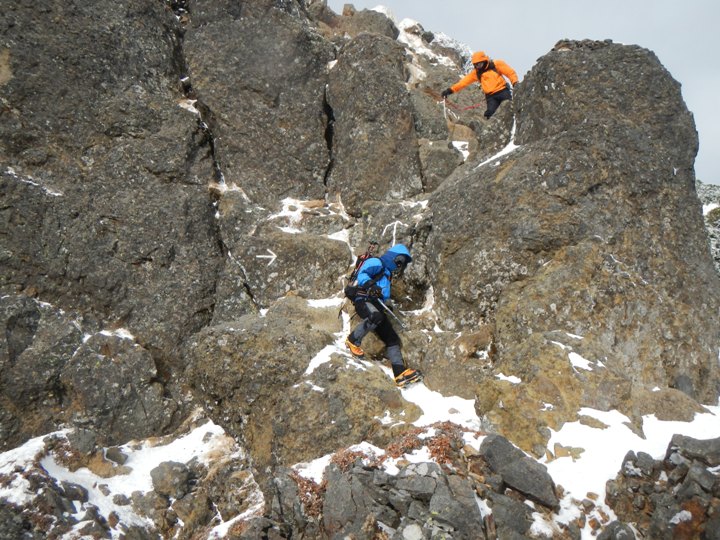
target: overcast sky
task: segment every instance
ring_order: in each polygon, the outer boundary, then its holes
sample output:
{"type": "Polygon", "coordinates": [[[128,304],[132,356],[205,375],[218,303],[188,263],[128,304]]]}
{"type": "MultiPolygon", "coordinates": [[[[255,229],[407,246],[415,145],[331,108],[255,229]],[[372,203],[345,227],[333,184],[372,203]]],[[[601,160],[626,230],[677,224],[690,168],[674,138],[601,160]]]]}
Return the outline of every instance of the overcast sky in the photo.
{"type": "Polygon", "coordinates": [[[693,113],[700,140],[700,148],[695,167],[697,178],[706,183],[720,184],[720,108],[716,96],[720,91],[720,0],[686,0],[682,2],[666,0],[508,0],[501,2],[490,2],[483,0],[356,0],[351,2],[328,0],[329,7],[340,14],[345,4],[350,2],[358,10],[383,5],[390,9],[398,21],[407,18],[416,20],[427,30],[444,33],[475,50],[485,50],[491,57],[505,59],[517,72],[521,79],[533,66],[538,58],[544,55],[561,39],[612,39],[615,43],[636,44],[652,50],[676,80],[682,84],[682,94],[689,110],[693,113]]]}

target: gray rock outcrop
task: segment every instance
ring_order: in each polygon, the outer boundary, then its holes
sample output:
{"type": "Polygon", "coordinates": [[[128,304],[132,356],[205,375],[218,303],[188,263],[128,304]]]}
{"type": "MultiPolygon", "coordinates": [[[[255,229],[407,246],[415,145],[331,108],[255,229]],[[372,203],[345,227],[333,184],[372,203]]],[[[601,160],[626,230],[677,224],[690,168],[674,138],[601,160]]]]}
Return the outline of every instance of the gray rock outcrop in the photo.
{"type": "MultiPolygon", "coordinates": [[[[494,370],[516,375],[525,383],[510,392],[521,394],[522,410],[541,409],[536,400],[545,393],[544,402],[573,409],[576,403],[624,410],[635,419],[639,413],[620,391],[610,396],[601,388],[625,379],[635,385],[677,388],[696,400],[715,401],[720,377],[717,362],[719,283],[708,254],[699,203],[695,194],[692,164],[697,148],[697,135],[676,83],[648,50],[604,42],[560,42],[523,80],[515,102],[519,149],[498,160],[449,179],[430,198],[430,232],[422,250],[435,255],[426,259],[428,282],[433,285],[440,324],[449,329],[494,327],[494,370]],[[646,73],[644,99],[619,107],[613,98],[640,71],[646,73]],[[568,358],[571,351],[596,364],[581,378],[568,358]],[[549,387],[584,387],[573,405],[549,387]],[[544,371],[559,371],[562,383],[545,384],[544,371]]],[[[542,445],[541,423],[530,419],[523,448],[532,450],[532,439],[542,445]]],[[[487,417],[496,424],[518,427],[516,414],[493,411],[487,417]]],[[[637,87],[627,90],[637,96],[637,87]]]]}
{"type": "Polygon", "coordinates": [[[607,483],[607,501],[620,520],[633,524],[653,538],[717,538],[719,520],[718,509],[720,502],[720,476],[717,470],[719,459],[720,439],[700,440],[685,436],[673,435],[664,460],[655,460],[648,454],[629,452],[617,477],[607,483]]]}
{"type": "Polygon", "coordinates": [[[214,154],[219,172],[228,185],[238,185],[252,201],[273,208],[280,198],[288,196],[313,199],[322,198],[325,193],[325,178],[330,159],[330,152],[325,134],[328,127],[324,96],[327,79],[327,64],[334,59],[333,46],[312,30],[298,2],[277,3],[269,0],[241,4],[224,0],[217,2],[195,2],[183,39],[183,52],[195,96],[212,133],[214,154]]]}
{"type": "Polygon", "coordinates": [[[406,467],[395,477],[391,477],[380,471],[369,471],[357,466],[344,475],[336,466],[331,466],[327,475],[327,487],[323,509],[323,528],[332,536],[368,533],[362,529],[367,527],[368,517],[373,516],[375,520],[396,530],[396,535],[400,538],[411,536],[412,531],[432,531],[436,535],[443,534],[457,538],[470,539],[482,529],[482,517],[475,501],[471,482],[458,476],[445,474],[436,464],[426,463],[406,467]]]}
{"type": "Polygon", "coordinates": [[[483,442],[480,448],[480,455],[485,459],[492,470],[500,476],[505,484],[519,492],[547,507],[554,508],[558,507],[559,502],[555,492],[555,486],[545,467],[514,446],[505,438],[495,435],[489,435],[483,442]]]}
{"type": "Polygon", "coordinates": [[[393,40],[372,34],[361,34],[341,49],[336,66],[331,70],[328,89],[328,101],[333,111],[333,165],[328,181],[329,193],[342,193],[344,202],[350,215],[361,215],[365,203],[377,201],[407,199],[422,192],[422,185],[412,106],[405,84],[403,47],[393,40]]]}
{"type": "MultiPolygon", "coordinates": [[[[428,538],[445,536],[459,539],[520,538],[530,531],[533,512],[548,512],[541,502],[534,506],[523,501],[524,495],[502,480],[496,481],[493,470],[481,454],[467,454],[460,450],[457,426],[436,425],[436,448],[443,448],[442,466],[436,463],[412,463],[403,465],[396,474],[389,474],[380,468],[363,460],[362,452],[337,452],[324,472],[324,479],[319,485],[288,471],[280,471],[273,481],[273,518],[291,525],[292,534],[317,538],[327,535],[332,538],[354,537],[370,540],[383,532],[390,538],[428,538]],[[479,495],[490,505],[477,505],[479,495]]],[[[514,448],[515,452],[522,453],[504,438],[496,436],[487,444],[493,447],[514,448]]],[[[558,503],[553,494],[553,504],[558,503]]]]}
{"type": "Polygon", "coordinates": [[[709,210],[705,214],[705,225],[708,235],[710,244],[710,248],[716,270],[720,273],[720,186],[707,184],[704,184],[698,180],[696,185],[698,196],[703,204],[708,206],[709,210]]]}
{"type": "Polygon", "coordinates": [[[324,325],[331,331],[337,323],[337,312],[333,309],[310,308],[304,300],[298,298],[281,302],[264,317],[249,315],[230,323],[210,327],[197,335],[190,351],[190,377],[194,387],[213,416],[221,419],[226,429],[244,443],[254,457],[256,465],[261,472],[268,466],[309,460],[320,454],[334,452],[340,446],[353,444],[357,440],[386,441],[392,432],[378,425],[377,420],[387,412],[398,415],[404,410],[408,419],[418,417],[417,407],[404,401],[395,388],[387,384],[387,377],[378,370],[346,370],[344,361],[339,357],[307,374],[309,360],[334,341],[333,334],[317,329],[324,325]]]}
{"type": "Polygon", "coordinates": [[[190,489],[189,483],[190,477],[190,472],[185,464],[176,462],[169,461],[162,463],[150,472],[153,484],[154,491],[160,495],[175,499],[180,499],[187,494],[190,489]]]}
{"type": "Polygon", "coordinates": [[[7,25],[3,26],[4,50],[8,51],[10,75],[3,81],[4,118],[0,128],[0,180],[4,194],[2,288],[37,296],[68,311],[78,309],[103,322],[129,326],[140,342],[163,357],[189,329],[201,327],[209,319],[214,285],[222,255],[217,239],[212,200],[205,187],[214,175],[208,144],[196,116],[178,105],[183,100],[179,28],[173,16],[161,3],[128,2],[123,10],[114,1],[102,0],[89,6],[71,5],[40,9],[28,3],[4,3],[7,25]],[[72,38],[58,28],[59,21],[73,28],[72,38]],[[174,293],[183,290],[183,307],[179,310],[174,293]]]}

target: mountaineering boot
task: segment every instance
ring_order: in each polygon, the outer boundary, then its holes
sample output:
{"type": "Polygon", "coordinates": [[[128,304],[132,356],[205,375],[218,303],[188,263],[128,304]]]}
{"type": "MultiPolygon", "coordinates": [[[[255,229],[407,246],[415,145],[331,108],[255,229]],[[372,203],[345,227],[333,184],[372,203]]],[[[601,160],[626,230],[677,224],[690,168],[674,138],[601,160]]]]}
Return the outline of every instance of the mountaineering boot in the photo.
{"type": "Polygon", "coordinates": [[[401,388],[412,383],[422,381],[422,374],[418,371],[411,368],[408,368],[395,378],[396,387],[397,386],[401,388]]]}
{"type": "Polygon", "coordinates": [[[364,358],[364,353],[363,349],[359,346],[351,342],[349,338],[347,338],[345,344],[349,348],[351,353],[355,358],[362,359],[364,358]]]}

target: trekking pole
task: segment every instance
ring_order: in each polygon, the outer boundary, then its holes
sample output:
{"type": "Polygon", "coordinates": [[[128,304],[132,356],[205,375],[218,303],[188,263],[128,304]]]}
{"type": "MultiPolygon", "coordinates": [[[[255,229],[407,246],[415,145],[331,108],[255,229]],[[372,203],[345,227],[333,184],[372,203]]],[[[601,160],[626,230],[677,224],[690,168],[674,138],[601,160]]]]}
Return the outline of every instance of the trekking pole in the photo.
{"type": "Polygon", "coordinates": [[[458,115],[452,111],[449,110],[447,106],[447,99],[443,97],[442,104],[444,117],[447,123],[451,123],[452,126],[448,137],[449,141],[448,146],[451,149],[453,145],[452,143],[455,129],[457,122],[459,119],[458,115]]]}
{"type": "Polygon", "coordinates": [[[384,302],[379,298],[377,298],[377,300],[382,307],[395,319],[400,326],[402,330],[406,330],[407,328],[406,326],[384,302]]]}
{"type": "Polygon", "coordinates": [[[445,119],[455,123],[459,120],[459,115],[453,111],[449,109],[447,105],[448,105],[447,98],[443,98],[442,103],[443,108],[443,112],[445,119]]]}

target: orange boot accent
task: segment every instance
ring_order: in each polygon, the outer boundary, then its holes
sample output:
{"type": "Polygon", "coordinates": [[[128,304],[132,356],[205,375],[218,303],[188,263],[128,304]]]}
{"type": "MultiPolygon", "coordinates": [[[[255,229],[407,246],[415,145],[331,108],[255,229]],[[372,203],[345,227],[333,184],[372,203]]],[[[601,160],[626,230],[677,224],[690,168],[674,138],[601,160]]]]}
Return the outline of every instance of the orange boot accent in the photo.
{"type": "Polygon", "coordinates": [[[395,382],[398,387],[403,387],[408,384],[417,381],[421,379],[421,375],[419,371],[409,368],[395,378],[395,382]]]}
{"type": "Polygon", "coordinates": [[[351,354],[355,357],[361,359],[365,358],[364,357],[364,353],[363,349],[359,346],[354,344],[347,338],[345,343],[350,350],[351,354]]]}

